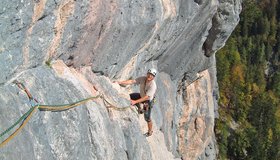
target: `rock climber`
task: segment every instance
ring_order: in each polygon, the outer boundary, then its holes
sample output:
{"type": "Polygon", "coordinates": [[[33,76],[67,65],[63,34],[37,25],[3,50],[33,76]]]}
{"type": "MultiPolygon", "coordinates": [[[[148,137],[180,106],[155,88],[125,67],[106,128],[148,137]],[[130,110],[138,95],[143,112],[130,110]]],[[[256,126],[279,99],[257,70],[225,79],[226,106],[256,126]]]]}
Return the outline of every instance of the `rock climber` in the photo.
{"type": "Polygon", "coordinates": [[[144,134],[146,135],[144,136],[151,136],[153,132],[152,125],[153,125],[151,119],[151,110],[153,106],[154,98],[157,86],[156,87],[156,83],[154,79],[157,73],[156,69],[152,68],[147,71],[147,75],[146,76],[142,76],[135,79],[122,81],[115,81],[115,83],[117,83],[121,85],[125,85],[136,84],[140,86],[140,93],[131,93],[130,96],[131,105],[136,105],[138,109],[138,113],[142,114],[143,113],[144,113],[144,117],[148,127],[148,132],[144,134]],[[140,104],[143,104],[143,109],[142,109],[140,104]]]}

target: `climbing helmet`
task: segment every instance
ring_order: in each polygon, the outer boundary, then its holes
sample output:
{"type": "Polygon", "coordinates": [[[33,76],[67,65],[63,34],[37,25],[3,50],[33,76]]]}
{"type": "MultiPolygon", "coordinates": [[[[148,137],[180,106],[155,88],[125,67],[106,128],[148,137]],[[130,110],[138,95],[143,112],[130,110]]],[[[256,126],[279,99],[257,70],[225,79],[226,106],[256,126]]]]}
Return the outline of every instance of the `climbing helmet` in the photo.
{"type": "Polygon", "coordinates": [[[156,76],[157,72],[156,69],[152,68],[148,70],[148,73],[153,74],[151,75],[156,76]]]}

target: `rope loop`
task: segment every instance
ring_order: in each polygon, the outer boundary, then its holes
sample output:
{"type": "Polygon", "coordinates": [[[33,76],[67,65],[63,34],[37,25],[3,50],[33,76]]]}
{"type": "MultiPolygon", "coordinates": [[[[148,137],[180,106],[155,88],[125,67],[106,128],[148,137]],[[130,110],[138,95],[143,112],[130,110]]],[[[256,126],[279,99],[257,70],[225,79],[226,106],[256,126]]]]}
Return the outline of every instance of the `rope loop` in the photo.
{"type": "Polygon", "coordinates": [[[41,111],[53,111],[51,112],[63,111],[68,110],[75,107],[83,104],[90,100],[100,98],[102,99],[104,104],[107,109],[113,109],[119,111],[124,111],[128,109],[132,109],[135,112],[131,107],[132,106],[122,107],[117,107],[108,101],[103,94],[99,94],[96,96],[91,97],[74,102],[69,104],[49,105],[43,105],[38,103],[37,99],[33,98],[33,97],[29,91],[24,85],[24,84],[16,80],[12,82],[14,83],[22,90],[26,93],[29,99],[29,103],[31,107],[28,111],[21,116],[17,121],[3,132],[0,134],[0,138],[1,138],[16,127],[18,125],[20,126],[9,136],[4,141],[0,143],[0,148],[2,147],[15,137],[24,127],[28,122],[36,111],[38,109],[41,111]]]}

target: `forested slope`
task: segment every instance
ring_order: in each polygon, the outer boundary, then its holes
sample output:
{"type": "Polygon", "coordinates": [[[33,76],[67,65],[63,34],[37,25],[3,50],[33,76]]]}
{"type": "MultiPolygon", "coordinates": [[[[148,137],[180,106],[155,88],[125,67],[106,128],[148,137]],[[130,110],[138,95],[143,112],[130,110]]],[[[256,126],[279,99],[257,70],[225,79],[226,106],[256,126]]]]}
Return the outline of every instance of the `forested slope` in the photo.
{"type": "Polygon", "coordinates": [[[219,118],[216,122],[215,130],[219,147],[219,155],[220,159],[256,159],[266,160],[264,159],[274,160],[280,158],[280,105],[279,101],[280,97],[280,5],[276,0],[244,0],[242,5],[243,9],[240,18],[239,24],[227,42],[226,46],[216,54],[217,62],[217,74],[220,91],[219,112],[219,118]]]}

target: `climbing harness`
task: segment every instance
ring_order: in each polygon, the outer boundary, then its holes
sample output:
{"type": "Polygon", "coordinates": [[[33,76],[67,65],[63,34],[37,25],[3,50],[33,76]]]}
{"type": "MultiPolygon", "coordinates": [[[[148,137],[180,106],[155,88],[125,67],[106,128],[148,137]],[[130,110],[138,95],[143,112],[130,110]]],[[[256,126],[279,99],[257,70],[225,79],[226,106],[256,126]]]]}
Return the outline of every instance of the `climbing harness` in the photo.
{"type": "Polygon", "coordinates": [[[112,109],[120,111],[123,111],[127,109],[131,108],[131,106],[125,107],[117,107],[108,102],[103,95],[103,94],[91,97],[72,103],[68,104],[56,105],[44,105],[38,104],[38,100],[34,98],[31,94],[23,84],[17,81],[12,82],[14,83],[27,94],[31,108],[25,113],[11,126],[3,132],[0,135],[0,139],[14,128],[20,123],[22,124],[7,138],[4,141],[0,143],[0,148],[2,147],[15,137],[24,127],[28,122],[32,116],[37,110],[38,109],[41,111],[50,111],[54,112],[59,111],[64,111],[86,103],[87,101],[99,98],[103,99],[103,102],[107,109],[112,109]]]}

